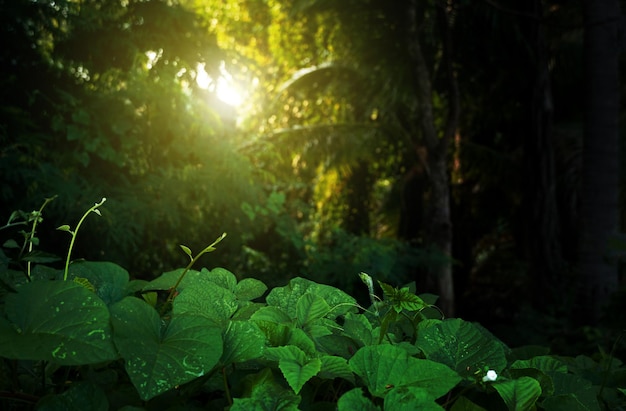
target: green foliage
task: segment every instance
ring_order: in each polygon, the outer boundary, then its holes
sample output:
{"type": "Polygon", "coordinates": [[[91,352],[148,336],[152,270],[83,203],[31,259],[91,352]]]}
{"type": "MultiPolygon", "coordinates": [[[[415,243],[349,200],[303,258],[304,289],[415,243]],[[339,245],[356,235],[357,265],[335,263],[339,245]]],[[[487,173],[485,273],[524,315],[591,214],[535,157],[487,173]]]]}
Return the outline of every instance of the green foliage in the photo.
{"type": "Polygon", "coordinates": [[[37,265],[26,283],[3,265],[0,277],[19,280],[10,284],[13,289],[0,297],[0,403],[4,409],[106,409],[110,408],[156,410],[164,406],[183,407],[209,399],[206,406],[245,410],[294,410],[314,407],[322,409],[407,410],[603,410],[624,408],[624,366],[619,360],[605,355],[599,361],[582,355],[575,358],[552,355],[538,346],[511,349],[479,325],[456,318],[441,319],[430,295],[415,296],[410,287],[397,288],[379,281],[383,296],[378,296],[371,275],[360,273],[373,303],[367,311],[343,290],[299,277],[293,278],[287,285],[269,290],[259,279],[240,279],[224,268],[194,270],[190,267],[203,253],[214,250],[221,237],[194,257],[189,247],[180,248],[192,260],[186,268],[167,272],[152,281],[131,280],[127,271],[114,263],[79,261],[70,264],[66,279],[65,270],[37,265]],[[22,406],[15,399],[25,400],[22,406]]]}

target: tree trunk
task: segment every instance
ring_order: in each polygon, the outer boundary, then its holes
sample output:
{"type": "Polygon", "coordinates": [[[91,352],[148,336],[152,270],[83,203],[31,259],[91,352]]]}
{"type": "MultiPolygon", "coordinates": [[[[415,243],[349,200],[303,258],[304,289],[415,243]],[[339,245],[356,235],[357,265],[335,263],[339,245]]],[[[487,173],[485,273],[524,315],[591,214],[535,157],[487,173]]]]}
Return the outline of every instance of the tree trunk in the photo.
{"type": "Polygon", "coordinates": [[[369,218],[370,207],[371,177],[368,162],[360,160],[352,167],[346,182],[346,197],[347,195],[346,208],[343,224],[343,228],[349,233],[356,235],[369,235],[370,231],[370,216],[369,218]]]}
{"type": "Polygon", "coordinates": [[[448,16],[449,8],[437,10],[443,41],[444,60],[450,88],[448,97],[449,101],[447,124],[441,134],[436,130],[432,99],[433,95],[429,69],[423,54],[419,36],[417,0],[410,0],[407,11],[408,25],[407,29],[409,55],[414,65],[416,94],[418,106],[415,116],[419,121],[423,140],[427,151],[427,174],[429,178],[428,207],[426,214],[426,242],[448,257],[448,261],[432,268],[430,273],[437,285],[440,299],[439,306],[447,316],[454,316],[455,299],[451,252],[452,248],[452,225],[450,211],[450,189],[447,156],[450,142],[457,128],[459,115],[458,90],[451,62],[451,40],[448,16]]]}
{"type": "Polygon", "coordinates": [[[581,308],[584,314],[584,321],[593,323],[600,319],[603,307],[618,284],[618,268],[615,262],[607,261],[609,256],[609,239],[617,232],[619,225],[619,204],[618,199],[619,177],[619,130],[618,126],[619,104],[619,87],[618,60],[620,47],[619,28],[620,13],[618,0],[585,0],[584,5],[585,31],[584,41],[586,114],[583,147],[580,263],[579,261],[581,308]]]}
{"type": "Polygon", "coordinates": [[[562,291],[562,276],[563,264],[560,239],[559,220],[556,192],[555,160],[552,128],[554,111],[549,68],[549,53],[543,28],[543,0],[535,0],[531,6],[530,13],[538,18],[530,21],[529,38],[533,47],[530,65],[534,70],[534,80],[530,108],[530,131],[524,147],[526,184],[525,191],[526,234],[525,241],[533,282],[533,301],[536,308],[545,307],[545,301],[553,301],[562,291]]]}

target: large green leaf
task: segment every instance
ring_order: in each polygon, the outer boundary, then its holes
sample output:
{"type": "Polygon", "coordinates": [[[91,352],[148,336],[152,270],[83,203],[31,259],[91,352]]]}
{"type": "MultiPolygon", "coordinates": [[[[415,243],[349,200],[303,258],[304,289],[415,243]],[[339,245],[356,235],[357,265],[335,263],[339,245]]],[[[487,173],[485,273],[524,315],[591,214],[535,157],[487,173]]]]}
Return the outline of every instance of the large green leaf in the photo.
{"type": "Polygon", "coordinates": [[[300,277],[296,277],[291,280],[287,286],[273,288],[266,298],[266,301],[269,306],[277,306],[285,310],[288,315],[292,318],[297,318],[297,305],[300,298],[307,292],[321,297],[332,309],[328,316],[329,318],[333,318],[351,311],[356,312],[356,300],[344,292],[334,287],[317,283],[300,277]]]}
{"type": "Polygon", "coordinates": [[[238,282],[236,286],[234,291],[237,299],[244,301],[249,301],[260,297],[264,294],[267,289],[267,287],[264,283],[259,280],[252,278],[245,278],[238,282]]]}
{"type": "Polygon", "coordinates": [[[296,395],[290,390],[286,389],[275,381],[271,369],[267,368],[256,374],[247,376],[244,380],[244,385],[252,387],[246,398],[234,398],[232,407],[230,407],[230,411],[299,411],[298,406],[300,402],[300,397],[296,395]]]}
{"type": "Polygon", "coordinates": [[[97,294],[108,306],[120,300],[125,296],[129,280],[129,275],[127,271],[121,267],[111,262],[91,262],[86,261],[72,263],[69,270],[69,278],[86,278],[94,288],[97,294]]]}
{"type": "Polygon", "coordinates": [[[165,322],[151,306],[139,299],[132,297],[127,297],[111,307],[112,319],[115,336],[115,343],[125,363],[125,368],[133,384],[138,391],[142,399],[147,400],[176,386],[190,381],[207,373],[216,365],[223,352],[223,345],[220,328],[215,327],[205,316],[190,314],[174,314],[169,322],[165,322]]]}
{"type": "Polygon", "coordinates": [[[450,319],[425,326],[418,329],[418,337],[415,345],[422,350],[426,358],[445,364],[457,371],[460,375],[471,378],[477,370],[492,369],[499,373],[506,365],[506,355],[503,344],[495,338],[483,333],[478,326],[460,319],[450,319]]]}
{"type": "Polygon", "coordinates": [[[567,365],[561,361],[553,357],[545,355],[541,355],[527,360],[518,360],[513,363],[510,368],[515,369],[535,368],[545,373],[546,372],[554,371],[563,373],[567,373],[567,365]]]}
{"type": "Polygon", "coordinates": [[[254,322],[246,321],[231,321],[228,326],[224,335],[224,349],[220,362],[224,365],[251,360],[260,357],[264,350],[266,338],[264,334],[254,322]]]}
{"type": "Polygon", "coordinates": [[[522,411],[533,409],[537,400],[542,394],[540,385],[538,381],[530,377],[522,377],[518,379],[495,383],[493,386],[498,392],[506,404],[509,410],[522,411]]]}
{"type": "Polygon", "coordinates": [[[365,397],[362,388],[354,388],[341,396],[338,401],[337,406],[337,411],[352,411],[356,410],[363,411],[380,411],[380,407],[376,406],[371,400],[365,397]]]}
{"type": "Polygon", "coordinates": [[[329,306],[323,298],[315,294],[309,292],[301,296],[298,300],[296,306],[296,317],[298,325],[303,326],[310,322],[321,318],[328,314],[330,310],[329,306]]]}
{"type": "Polygon", "coordinates": [[[174,300],[173,309],[173,314],[186,314],[201,315],[213,321],[215,324],[225,328],[228,321],[237,309],[238,304],[233,293],[226,289],[209,281],[201,281],[194,285],[185,287],[174,300]]]}
{"type": "Polygon", "coordinates": [[[209,271],[205,268],[202,269],[201,274],[214,283],[234,293],[236,289],[237,281],[236,276],[231,272],[221,267],[217,267],[209,271]]]}
{"type": "MultiPolygon", "coordinates": [[[[597,398],[595,389],[590,381],[577,375],[553,371],[548,371],[547,373],[552,379],[554,386],[554,397],[561,397],[565,396],[574,397],[575,400],[583,405],[584,409],[595,411],[600,409],[597,398]]],[[[573,401],[571,398],[567,398],[568,402],[573,401]]],[[[547,402],[552,403],[553,399],[547,402]]]]}
{"type": "Polygon", "coordinates": [[[601,409],[596,406],[591,408],[586,405],[574,394],[570,393],[571,394],[565,394],[553,396],[546,398],[541,404],[543,408],[548,411],[593,411],[601,409]]]}
{"type": "Polygon", "coordinates": [[[111,336],[110,316],[106,305],[96,294],[73,282],[53,281],[34,281],[20,286],[17,293],[7,294],[5,308],[8,321],[0,317],[0,352],[3,357],[18,359],[43,360],[65,365],[80,365],[108,361],[118,358],[111,336]]]}
{"type": "Polygon", "coordinates": [[[374,344],[378,338],[374,337],[372,325],[364,314],[347,313],[345,317],[343,327],[346,334],[360,346],[374,344]]]}
{"type": "Polygon", "coordinates": [[[425,411],[440,411],[444,410],[435,400],[431,395],[429,391],[420,387],[404,386],[391,389],[391,391],[384,397],[384,406],[385,410],[402,411],[412,411],[416,410],[425,411]]]}
{"type": "Polygon", "coordinates": [[[295,393],[298,394],[305,383],[318,373],[321,369],[322,363],[319,358],[308,358],[300,348],[292,345],[287,346],[266,348],[266,357],[270,359],[278,360],[279,367],[288,383],[295,393]]]}
{"type": "Polygon", "coordinates": [[[318,375],[321,378],[332,380],[336,378],[340,378],[349,381],[354,384],[354,375],[346,359],[345,358],[331,355],[325,355],[319,358],[322,362],[321,369],[318,375]]]}
{"type": "Polygon", "coordinates": [[[364,346],[356,352],[354,356],[350,359],[349,364],[354,373],[361,377],[372,395],[380,397],[384,396],[390,388],[410,385],[426,389],[434,399],[445,394],[455,386],[461,379],[459,375],[447,366],[430,360],[413,358],[401,348],[391,345],[364,346]]]}

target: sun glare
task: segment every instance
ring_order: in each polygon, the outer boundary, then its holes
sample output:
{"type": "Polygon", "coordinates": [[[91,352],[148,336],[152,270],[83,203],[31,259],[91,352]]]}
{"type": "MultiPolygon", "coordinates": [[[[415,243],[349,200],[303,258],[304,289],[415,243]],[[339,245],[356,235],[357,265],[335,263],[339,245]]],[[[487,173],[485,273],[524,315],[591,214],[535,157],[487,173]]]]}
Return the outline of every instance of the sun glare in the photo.
{"type": "Polygon", "coordinates": [[[223,61],[220,67],[220,76],[215,80],[206,72],[204,63],[198,64],[196,81],[199,87],[214,92],[221,101],[231,106],[236,107],[241,106],[244,101],[243,92],[238,86],[230,73],[226,70],[223,61]]]}

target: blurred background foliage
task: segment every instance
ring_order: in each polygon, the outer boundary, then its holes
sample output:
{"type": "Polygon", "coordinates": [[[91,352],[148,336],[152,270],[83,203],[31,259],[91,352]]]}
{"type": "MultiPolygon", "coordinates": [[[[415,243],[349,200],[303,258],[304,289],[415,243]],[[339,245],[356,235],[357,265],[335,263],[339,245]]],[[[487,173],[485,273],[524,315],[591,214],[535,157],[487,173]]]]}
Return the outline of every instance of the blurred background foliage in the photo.
{"type": "Polygon", "coordinates": [[[36,210],[45,197],[59,196],[47,209],[38,236],[44,249],[63,255],[68,239],[53,227],[74,221],[94,202],[107,196],[102,219],[90,219],[79,236],[75,257],[118,262],[138,277],[149,278],[186,262],[178,243],[199,250],[224,231],[230,234],[205,264],[224,266],[241,276],[254,276],[276,286],[297,275],[338,286],[353,294],[363,293],[357,274],[362,270],[381,280],[398,284],[414,281],[425,288],[428,268],[452,263],[459,316],[491,323],[522,321],[528,307],[555,315],[572,309],[572,267],[576,265],[582,134],[582,27],[580,2],[535,1],[523,6],[513,1],[417,1],[422,49],[431,73],[434,125],[441,131],[453,104],[443,61],[443,37],[436,11],[446,6],[461,105],[458,132],[448,151],[453,235],[452,256],[441,254],[425,234],[425,211],[429,198],[429,172],[416,109],[414,68],[407,58],[406,1],[362,0],[306,0],[54,1],[0,0],[0,30],[6,45],[0,51],[0,215],[9,216],[14,209],[36,210]],[[545,24],[544,40],[548,45],[553,102],[554,184],[558,231],[558,286],[549,290],[556,298],[539,308],[531,296],[542,273],[530,248],[541,236],[527,212],[532,149],[533,71],[538,64],[533,41],[535,12],[545,24]],[[220,81],[237,88],[243,103],[235,107],[219,99],[220,81]]]}

